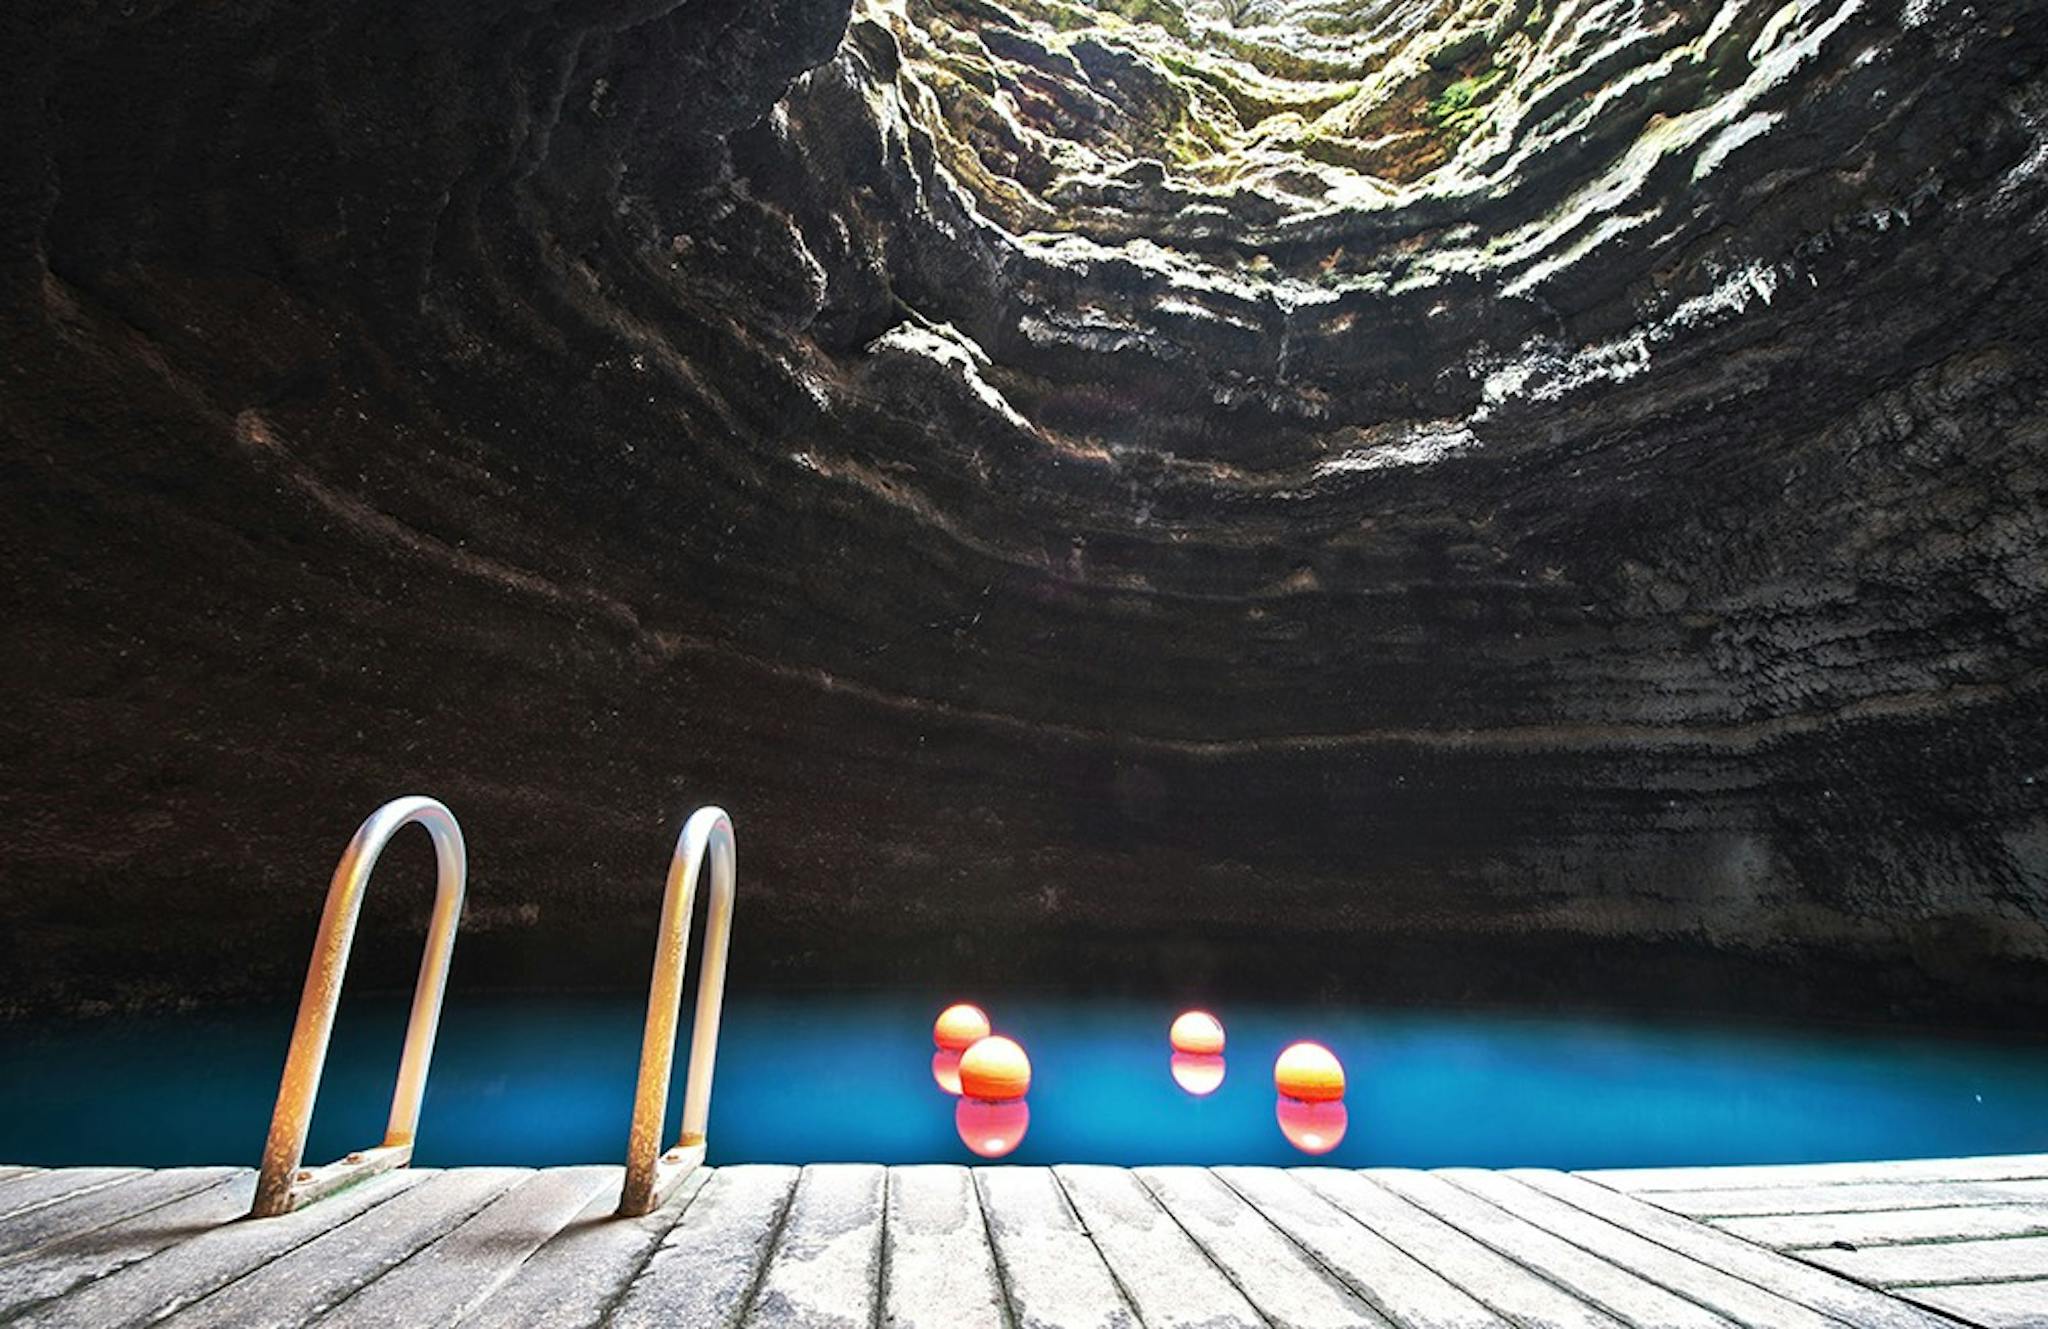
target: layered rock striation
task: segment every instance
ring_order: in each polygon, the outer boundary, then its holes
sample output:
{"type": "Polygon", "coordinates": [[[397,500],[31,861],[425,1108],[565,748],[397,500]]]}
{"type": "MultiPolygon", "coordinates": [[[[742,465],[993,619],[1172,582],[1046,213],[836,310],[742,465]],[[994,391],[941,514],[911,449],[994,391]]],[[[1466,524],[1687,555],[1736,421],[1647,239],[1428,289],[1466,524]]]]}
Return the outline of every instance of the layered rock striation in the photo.
{"type": "MultiPolygon", "coordinates": [[[[25,0],[0,21],[0,266],[9,605],[0,786],[0,999],[27,1010],[289,991],[328,869],[358,817],[400,791],[441,795],[469,828],[475,875],[457,982],[567,986],[640,982],[672,827],[701,801],[733,810],[744,848],[738,974],[748,981],[1055,984],[2029,1020],[2048,1005],[2048,403],[2048,13],[2015,0],[1273,2],[1129,0],[690,0],[86,5],[25,0]]],[[[368,981],[405,980],[425,900],[424,843],[394,854],[366,924],[368,981]]]]}

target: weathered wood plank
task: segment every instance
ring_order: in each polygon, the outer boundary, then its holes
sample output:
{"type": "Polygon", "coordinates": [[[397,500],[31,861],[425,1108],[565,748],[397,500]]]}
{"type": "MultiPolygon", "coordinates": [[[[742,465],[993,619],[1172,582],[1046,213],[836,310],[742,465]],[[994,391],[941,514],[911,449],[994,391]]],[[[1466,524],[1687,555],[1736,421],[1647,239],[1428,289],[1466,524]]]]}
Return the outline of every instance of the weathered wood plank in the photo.
{"type": "Polygon", "coordinates": [[[1505,1321],[1449,1282],[1280,1168],[1225,1167],[1216,1169],[1215,1174],[1400,1329],[1508,1329],[1505,1321]]]}
{"type": "Polygon", "coordinates": [[[19,1217],[35,1210],[93,1190],[102,1189],[142,1175],[142,1169],[119,1167],[94,1167],[57,1169],[26,1174],[0,1184],[0,1222],[12,1223],[19,1217]]]}
{"type": "Polygon", "coordinates": [[[236,1169],[220,1167],[166,1170],[136,1174],[107,1186],[93,1187],[0,1221],[0,1260],[23,1255],[41,1247],[99,1229],[206,1188],[233,1175],[236,1169]]]}
{"type": "Polygon", "coordinates": [[[1642,1191],[1687,1191],[1875,1182],[1996,1181],[2048,1178],[2048,1153],[1886,1161],[1590,1170],[1574,1173],[1611,1189],[1634,1193],[1642,1191]]]}
{"type": "Polygon", "coordinates": [[[976,1169],[974,1175],[1016,1329],[1139,1329],[1139,1324],[1102,1255],[1050,1170],[1042,1168],[993,1167],[976,1169]]]}
{"type": "Polygon", "coordinates": [[[1415,1259],[1431,1268],[1472,1297],[1524,1329],[1615,1329],[1621,1322],[1358,1173],[1330,1168],[1291,1169],[1291,1175],[1415,1259]]]}
{"type": "MultiPolygon", "coordinates": [[[[530,1170],[506,1168],[465,1168],[445,1171],[267,1263],[172,1316],[163,1324],[179,1329],[297,1329],[323,1315],[363,1286],[409,1258],[530,1174],[530,1170]]],[[[250,1220],[249,1227],[278,1221],[250,1220]]]]}
{"type": "Polygon", "coordinates": [[[0,1214],[4,1214],[10,1206],[6,1197],[23,1181],[29,1177],[53,1171],[77,1170],[75,1169],[49,1169],[16,1165],[5,1169],[6,1175],[0,1177],[0,1214]]]}
{"type": "Polygon", "coordinates": [[[1566,1203],[1515,1178],[1475,1169],[1446,1169],[1434,1174],[1618,1267],[1698,1303],[1736,1323],[1762,1329],[1840,1329],[1837,1320],[1609,1222],[1566,1203]]]}
{"type": "Polygon", "coordinates": [[[1054,1168],[1055,1175],[1146,1329],[1264,1329],[1265,1323],[1244,1296],[1208,1258],[1135,1176],[1126,1170],[1113,1167],[1072,1165],[1054,1168]]]}
{"type": "Polygon", "coordinates": [[[1580,1176],[1537,1170],[1139,1169],[841,1165],[701,1170],[661,1212],[639,1220],[614,1220],[619,1168],[392,1173],[283,1218],[240,1223],[254,1178],[244,1169],[67,1169],[0,1176],[0,1304],[10,1329],[231,1326],[345,1329],[643,1329],[680,1324],[697,1329],[1318,1329],[1727,1329],[1957,1329],[1949,1314],[1992,1329],[2048,1328],[2048,1193],[2048,1177],[1998,1177],[2025,1161],[1960,1160],[1976,1177],[1840,1180],[1624,1193],[1580,1176]],[[1763,1193],[1777,1206],[1821,1196],[1842,1209],[1688,1217],[1663,1207],[1674,1195],[1742,1209],[1763,1193]],[[1943,1200],[1903,1210],[1871,1205],[1943,1200]]]}
{"type": "Polygon", "coordinates": [[[407,1170],[376,1177],[298,1212],[276,1218],[245,1222],[227,1221],[50,1302],[39,1304],[9,1325],[9,1329],[91,1326],[95,1329],[127,1329],[157,1320],[197,1301],[261,1265],[303,1245],[436,1175],[430,1172],[407,1170]]]}
{"type": "Polygon", "coordinates": [[[896,1329],[1008,1329],[1005,1303],[978,1194],[969,1171],[960,1165],[899,1166],[888,1170],[884,1255],[889,1278],[884,1289],[883,1324],[896,1329]]]}
{"type": "Polygon", "coordinates": [[[1717,1218],[1710,1220],[1713,1226],[1751,1241],[1783,1250],[1845,1243],[1859,1248],[1913,1242],[2048,1234],[2048,1206],[2006,1205],[1827,1214],[1717,1218]]]}
{"type": "Polygon", "coordinates": [[[702,1167],[691,1173],[662,1207],[643,1217],[624,1219],[616,1217],[624,1169],[612,1167],[594,1199],[462,1321],[463,1329],[594,1329],[650,1259],[658,1244],[673,1228],[714,1172],[702,1167]]]}
{"type": "Polygon", "coordinates": [[[454,1325],[516,1271],[520,1264],[579,1214],[603,1186],[617,1184],[618,1168],[566,1167],[539,1172],[527,1177],[455,1228],[347,1298],[319,1321],[323,1329],[440,1329],[454,1325]]]}
{"type": "Polygon", "coordinates": [[[1434,1175],[1401,1169],[1376,1169],[1362,1174],[1563,1288],[1631,1324],[1660,1329],[1725,1329],[1730,1321],[1635,1274],[1618,1267],[1545,1230],[1434,1175]]]}
{"type": "Polygon", "coordinates": [[[1576,1176],[1542,1170],[1513,1169],[1504,1173],[1616,1225],[1862,1329],[1954,1329],[1951,1325],[1911,1306],[1853,1282],[1576,1176]]]}
{"type": "Polygon", "coordinates": [[[1954,1315],[1981,1329],[2048,1329],[2048,1280],[2026,1282],[1916,1288],[1905,1294],[1931,1307],[1954,1315]]]}
{"type": "Polygon", "coordinates": [[[1884,1247],[1870,1250],[1813,1249],[1800,1252],[1800,1257],[1861,1281],[1888,1288],[1911,1284],[1937,1284],[2048,1279],[2048,1237],[2023,1237],[1884,1247]]]}
{"type": "Polygon", "coordinates": [[[724,1329],[738,1322],[787,1214],[799,1176],[798,1168],[775,1166],[739,1166],[716,1169],[670,1229],[606,1322],[615,1329],[664,1329],[686,1325],[696,1329],[724,1329]]]}
{"type": "Polygon", "coordinates": [[[1269,1323],[1280,1329],[1387,1329],[1388,1322],[1320,1266],[1224,1182],[1205,1169],[1189,1167],[1154,1167],[1137,1169],[1139,1179],[1269,1323]]]}
{"type": "Polygon", "coordinates": [[[1993,1182],[1847,1182],[1822,1185],[1755,1188],[1716,1188],[1692,1191],[1637,1191],[1632,1194],[1661,1208],[1694,1217],[1834,1213],[2022,1203],[2048,1201],[2048,1179],[1993,1182]]]}
{"type": "Polygon", "coordinates": [[[750,1329],[868,1329],[876,1320],[881,1281],[886,1168],[865,1164],[827,1164],[804,1167],[784,1223],[743,1322],[750,1329]]]}
{"type": "Polygon", "coordinates": [[[242,1168],[204,1190],[115,1223],[39,1249],[0,1265],[0,1318],[99,1279],[247,1213],[253,1197],[254,1172],[242,1168]]]}

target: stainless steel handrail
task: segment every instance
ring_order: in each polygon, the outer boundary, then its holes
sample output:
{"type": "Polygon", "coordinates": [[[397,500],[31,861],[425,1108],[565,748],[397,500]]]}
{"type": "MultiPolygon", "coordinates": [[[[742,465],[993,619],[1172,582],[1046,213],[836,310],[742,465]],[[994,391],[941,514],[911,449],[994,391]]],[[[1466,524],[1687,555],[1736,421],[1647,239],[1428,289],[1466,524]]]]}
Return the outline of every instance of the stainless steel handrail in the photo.
{"type": "Polygon", "coordinates": [[[681,831],[670,865],[658,933],[619,1215],[640,1216],[655,1210],[705,1157],[707,1124],[736,886],[736,846],[730,818],[719,807],[705,807],[692,814],[681,831]],[[712,861],[712,888],[679,1140],[675,1147],[657,1156],[671,1079],[689,932],[698,877],[707,853],[712,861]]]}
{"type": "Polygon", "coordinates": [[[287,1213],[365,1177],[405,1165],[410,1161],[458,923],[466,887],[466,849],[460,828],[449,809],[434,799],[414,796],[392,800],[364,821],[339,861],[329,888],[265,1147],[251,1217],[268,1217],[287,1213]],[[396,831],[411,822],[419,822],[432,838],[437,858],[437,894],[411,1010],[387,1130],[382,1144],[317,1169],[300,1168],[343,982],[366,885],[384,847],[396,831]]]}

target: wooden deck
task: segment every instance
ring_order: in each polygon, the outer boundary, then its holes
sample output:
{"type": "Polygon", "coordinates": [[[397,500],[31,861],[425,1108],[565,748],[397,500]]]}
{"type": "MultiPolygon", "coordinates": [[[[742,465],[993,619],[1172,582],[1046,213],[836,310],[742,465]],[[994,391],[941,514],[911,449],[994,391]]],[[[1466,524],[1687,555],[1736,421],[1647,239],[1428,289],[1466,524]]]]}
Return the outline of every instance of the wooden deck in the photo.
{"type": "Polygon", "coordinates": [[[1579,1173],[1231,1168],[739,1166],[700,1171],[665,1208],[641,1220],[614,1220],[619,1168],[421,1170],[384,1176],[285,1218],[242,1222],[254,1180],[247,1169],[0,1168],[0,1325],[14,1326],[440,1326],[547,1327],[892,1326],[902,1329],[1279,1329],[1393,1325],[1419,1329],[1559,1329],[1577,1327],[1864,1329],[2048,1326],[2048,1155],[1888,1163],[1579,1173]]]}

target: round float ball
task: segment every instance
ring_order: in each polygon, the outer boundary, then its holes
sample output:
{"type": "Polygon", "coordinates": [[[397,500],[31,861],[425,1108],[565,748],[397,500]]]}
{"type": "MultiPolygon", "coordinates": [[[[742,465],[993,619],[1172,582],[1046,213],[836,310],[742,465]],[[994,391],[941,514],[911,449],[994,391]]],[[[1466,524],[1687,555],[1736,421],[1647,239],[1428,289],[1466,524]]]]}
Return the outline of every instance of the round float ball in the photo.
{"type": "Polygon", "coordinates": [[[1343,1101],[1303,1101],[1283,1096],[1277,1099],[1276,1116],[1283,1135],[1293,1147],[1305,1154],[1319,1156],[1334,1150],[1341,1142],[1348,1128],[1348,1112],[1343,1101]]]}
{"type": "Polygon", "coordinates": [[[1222,1054],[1224,1049],[1225,1039],[1223,1025],[1212,1015],[1202,1010],[1190,1010],[1177,1017],[1170,1028],[1169,1041],[1175,1052],[1207,1056],[1222,1054]]]}
{"type": "Polygon", "coordinates": [[[1324,1046],[1311,1042],[1297,1042],[1286,1048],[1275,1062],[1274,1077],[1277,1090],[1283,1096],[1305,1102],[1327,1102],[1341,1099],[1345,1088],[1345,1077],[1340,1061],[1324,1046]]]}
{"type": "Polygon", "coordinates": [[[962,1003],[949,1006],[939,1015],[934,1027],[934,1043],[940,1049],[955,1052],[963,1052],[975,1042],[988,1036],[992,1029],[986,1013],[974,1005],[962,1003]]]}
{"type": "Polygon", "coordinates": [[[1031,1073],[1029,1060],[1021,1046],[1007,1037],[993,1036],[980,1039],[969,1047],[961,1058],[959,1073],[962,1095],[991,1103],[1022,1099],[1030,1087],[1031,1073]]]}

